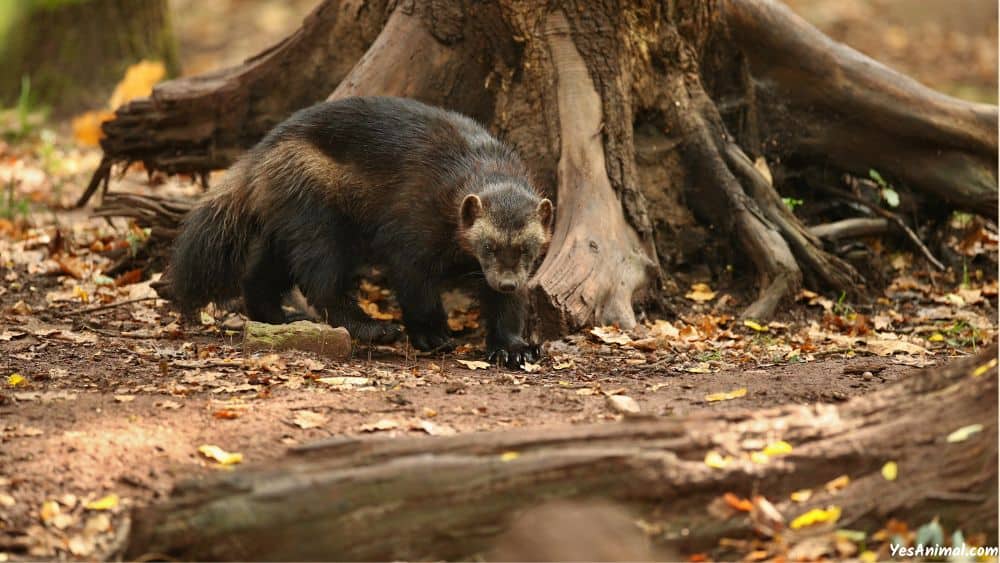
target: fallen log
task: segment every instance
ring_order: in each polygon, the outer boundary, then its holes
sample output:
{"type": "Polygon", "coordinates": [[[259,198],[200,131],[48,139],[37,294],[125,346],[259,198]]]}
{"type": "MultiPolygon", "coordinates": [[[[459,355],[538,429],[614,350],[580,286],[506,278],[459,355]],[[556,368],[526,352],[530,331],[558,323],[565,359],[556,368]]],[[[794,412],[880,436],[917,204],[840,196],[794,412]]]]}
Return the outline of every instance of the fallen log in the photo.
{"type": "Polygon", "coordinates": [[[987,533],[987,544],[997,543],[997,344],[975,357],[920,371],[880,391],[839,405],[792,405],[760,411],[703,412],[684,417],[559,428],[535,428],[434,438],[365,439],[345,437],[297,448],[282,460],[243,471],[180,484],[165,503],[135,510],[125,558],[165,557],[186,560],[394,560],[469,559],[487,552],[515,515],[545,501],[602,499],[620,503],[643,515],[662,547],[687,552],[714,548],[720,538],[752,535],[751,519],[743,515],[723,519],[707,509],[725,493],[766,496],[788,521],[810,509],[835,505],[843,511],[837,526],[877,530],[892,516],[917,525],[938,516],[945,529],[987,533]],[[752,460],[750,454],[779,439],[793,446],[785,456],[752,460]],[[957,429],[981,424],[981,430],[956,443],[947,438],[957,429]],[[842,490],[827,491],[823,484],[842,475],[851,482],[842,490]],[[889,482],[880,471],[888,461],[896,462],[899,477],[889,482]],[[790,492],[813,489],[807,503],[791,503],[790,492]],[[705,463],[710,454],[721,462],[705,463]]]}

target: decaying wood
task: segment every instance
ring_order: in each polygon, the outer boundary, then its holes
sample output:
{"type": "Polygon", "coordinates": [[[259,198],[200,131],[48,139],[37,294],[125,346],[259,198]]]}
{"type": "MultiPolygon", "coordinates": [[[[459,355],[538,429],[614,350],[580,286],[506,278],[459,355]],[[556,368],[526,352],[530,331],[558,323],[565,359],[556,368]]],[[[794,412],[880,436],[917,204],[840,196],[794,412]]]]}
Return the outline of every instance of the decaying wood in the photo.
{"type": "MultiPolygon", "coordinates": [[[[995,541],[997,521],[997,345],[976,357],[915,373],[878,392],[838,405],[795,405],[755,412],[735,410],[706,412],[683,418],[469,434],[437,438],[364,439],[343,437],[295,449],[290,456],[273,464],[180,485],[165,504],[135,511],[126,557],[133,560],[153,553],[186,560],[400,560],[469,559],[485,551],[517,512],[553,499],[605,499],[629,505],[662,530],[655,539],[687,551],[711,549],[720,538],[751,534],[751,523],[744,514],[721,520],[707,509],[726,491],[742,496],[765,495],[788,520],[812,508],[836,505],[844,511],[837,527],[875,529],[893,516],[915,525],[939,516],[944,528],[984,532],[995,541]],[[749,454],[776,440],[786,440],[794,451],[763,464],[751,462],[749,454]],[[978,423],[983,429],[958,444],[946,439],[954,430],[978,423]],[[841,491],[827,492],[823,484],[842,475],[850,476],[850,484],[841,491]],[[812,488],[810,500],[799,505],[788,500],[790,492],[812,488]],[[887,461],[897,462],[898,478],[887,482],[880,470],[887,461]],[[705,464],[707,452],[731,458],[722,469],[705,464]]],[[[786,538],[809,532],[785,531],[786,538]]]]}
{"type": "Polygon", "coordinates": [[[334,360],[342,361],[350,358],[352,350],[351,334],[344,328],[303,320],[280,325],[272,325],[249,320],[244,326],[243,346],[246,351],[267,351],[300,350],[309,351],[334,360]]]}

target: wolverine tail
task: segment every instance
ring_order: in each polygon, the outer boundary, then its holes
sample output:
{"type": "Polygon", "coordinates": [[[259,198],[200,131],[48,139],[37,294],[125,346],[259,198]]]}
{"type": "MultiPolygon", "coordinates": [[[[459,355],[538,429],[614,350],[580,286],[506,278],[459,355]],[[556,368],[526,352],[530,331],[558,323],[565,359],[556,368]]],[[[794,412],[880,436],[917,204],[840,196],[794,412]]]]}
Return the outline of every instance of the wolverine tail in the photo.
{"type": "Polygon", "coordinates": [[[240,295],[240,281],[244,272],[249,246],[259,230],[258,222],[255,215],[243,206],[249,189],[243,163],[238,163],[228,174],[224,181],[209,198],[201,203],[185,216],[182,222],[181,231],[174,244],[169,269],[170,297],[185,315],[189,316],[208,303],[224,301],[240,295]]]}

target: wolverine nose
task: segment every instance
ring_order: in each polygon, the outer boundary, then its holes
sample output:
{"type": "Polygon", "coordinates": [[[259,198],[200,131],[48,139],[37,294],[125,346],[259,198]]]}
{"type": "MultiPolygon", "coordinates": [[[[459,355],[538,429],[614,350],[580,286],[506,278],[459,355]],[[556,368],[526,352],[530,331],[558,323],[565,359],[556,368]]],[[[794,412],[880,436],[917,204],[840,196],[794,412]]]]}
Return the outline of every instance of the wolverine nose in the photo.
{"type": "Polygon", "coordinates": [[[498,289],[502,292],[509,293],[514,292],[517,288],[517,283],[511,280],[501,280],[498,285],[498,289]]]}

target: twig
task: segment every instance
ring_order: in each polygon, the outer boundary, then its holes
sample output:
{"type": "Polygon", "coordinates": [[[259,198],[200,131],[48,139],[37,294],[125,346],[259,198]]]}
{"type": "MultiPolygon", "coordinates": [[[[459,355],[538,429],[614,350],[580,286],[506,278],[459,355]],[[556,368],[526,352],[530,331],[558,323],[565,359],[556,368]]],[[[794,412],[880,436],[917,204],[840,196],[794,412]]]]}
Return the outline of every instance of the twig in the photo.
{"type": "Polygon", "coordinates": [[[63,313],[59,316],[66,317],[77,316],[77,315],[96,312],[115,308],[126,305],[145,301],[156,300],[161,300],[161,297],[142,297],[118,302],[80,309],[63,313]]]}
{"type": "Polygon", "coordinates": [[[936,258],[920,239],[918,235],[909,227],[905,223],[899,216],[847,191],[831,186],[819,186],[823,189],[837,196],[862,206],[868,209],[877,215],[889,220],[902,230],[925,257],[936,269],[943,271],[947,268],[936,258]]]}

